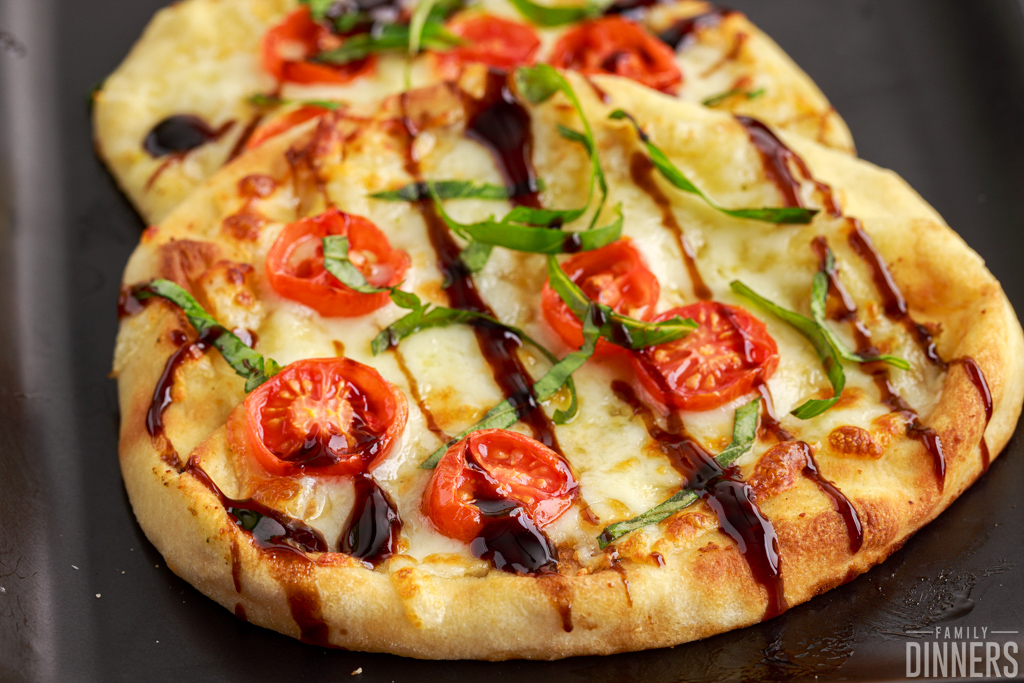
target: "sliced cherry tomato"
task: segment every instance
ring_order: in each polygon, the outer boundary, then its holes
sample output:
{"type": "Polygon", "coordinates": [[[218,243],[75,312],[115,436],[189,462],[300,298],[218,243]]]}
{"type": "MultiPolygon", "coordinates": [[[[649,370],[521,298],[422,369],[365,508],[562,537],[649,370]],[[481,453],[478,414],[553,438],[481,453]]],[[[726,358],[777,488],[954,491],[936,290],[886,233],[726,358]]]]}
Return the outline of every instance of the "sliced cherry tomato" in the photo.
{"type": "Polygon", "coordinates": [[[498,429],[476,431],[449,448],[436,467],[425,491],[422,506],[423,512],[442,535],[469,543],[483,530],[485,515],[506,514],[519,507],[539,529],[559,518],[571,505],[577,494],[578,486],[567,463],[561,456],[537,441],[516,432],[498,429]]]}
{"type": "Polygon", "coordinates": [[[304,360],[292,363],[247,396],[243,404],[245,430],[229,429],[230,435],[245,434],[249,451],[269,474],[283,476],[299,474],[352,475],[367,471],[385,457],[406,425],[408,410],[405,398],[373,368],[346,358],[304,360]]]}
{"type": "Polygon", "coordinates": [[[451,50],[436,54],[437,69],[445,78],[456,78],[465,63],[479,62],[504,71],[510,71],[519,66],[533,63],[535,54],[540,46],[540,41],[533,29],[524,24],[488,15],[473,15],[460,19],[456,19],[447,25],[449,32],[461,39],[464,44],[451,50]]]}
{"type": "Polygon", "coordinates": [[[767,379],[776,369],[778,362],[778,349],[763,323],[742,308],[711,301],[700,302],[669,310],[652,319],[658,323],[676,316],[694,319],[701,327],[680,340],[644,349],[632,355],[633,363],[641,387],[652,400],[663,407],[701,411],[715,408],[752,391],[758,381],[767,379]]]}
{"type": "Polygon", "coordinates": [[[281,134],[311,119],[321,116],[331,110],[324,107],[313,105],[306,105],[287,114],[272,120],[256,129],[245,144],[247,150],[258,147],[268,140],[281,134]]]}
{"type": "MultiPolygon", "coordinates": [[[[627,237],[601,248],[575,255],[561,264],[568,277],[576,283],[590,299],[609,306],[618,313],[644,320],[653,315],[660,291],[658,280],[648,267],[643,257],[627,237]]],[[[583,344],[582,323],[546,281],[542,293],[542,311],[547,322],[567,345],[576,349],[583,344]]],[[[603,354],[615,352],[619,348],[601,338],[598,343],[597,352],[603,354]]]]}
{"type": "Polygon", "coordinates": [[[672,50],[641,25],[618,16],[609,16],[584,23],[564,34],[555,45],[549,61],[553,66],[576,70],[586,74],[612,74],[627,77],[660,91],[674,93],[683,78],[672,50]]]}
{"type": "Polygon", "coordinates": [[[312,20],[309,7],[302,7],[290,14],[266,33],[263,40],[263,67],[280,81],[309,84],[314,83],[345,84],[358,77],[372,72],[376,64],[376,55],[339,65],[312,62],[310,58],[321,52],[339,47],[344,39],[332,33],[328,28],[312,20]]]}
{"type": "Polygon", "coordinates": [[[350,248],[349,257],[372,286],[392,287],[401,281],[410,264],[410,258],[404,251],[393,249],[384,234],[367,218],[343,213],[333,208],[318,216],[301,220],[286,226],[269,251],[266,260],[266,273],[271,286],[280,295],[307,305],[325,316],[353,317],[366,314],[387,304],[390,298],[387,293],[367,294],[355,292],[324,269],[322,239],[330,235],[342,235],[348,237],[350,248]]]}

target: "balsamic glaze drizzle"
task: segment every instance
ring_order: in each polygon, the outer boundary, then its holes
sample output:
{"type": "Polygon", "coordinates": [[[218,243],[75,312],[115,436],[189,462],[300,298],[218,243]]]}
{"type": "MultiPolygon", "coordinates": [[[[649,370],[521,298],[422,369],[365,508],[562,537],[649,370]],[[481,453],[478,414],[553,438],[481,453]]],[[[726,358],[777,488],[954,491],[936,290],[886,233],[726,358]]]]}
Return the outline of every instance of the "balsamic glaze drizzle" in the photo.
{"type": "Polygon", "coordinates": [[[516,203],[534,208],[540,208],[538,178],[532,162],[533,141],[530,123],[530,114],[515,97],[508,85],[508,73],[492,69],[488,73],[484,95],[479,99],[465,98],[467,121],[465,135],[488,149],[507,185],[512,191],[511,196],[516,203]]]}
{"type": "Polygon", "coordinates": [[[734,13],[733,10],[722,8],[714,8],[707,12],[686,18],[680,19],[658,34],[658,38],[674,50],[679,51],[698,29],[716,26],[722,19],[734,13]]]}
{"type": "Polygon", "coordinates": [[[394,554],[401,530],[401,521],[395,504],[391,498],[372,477],[365,473],[354,478],[356,500],[350,517],[338,540],[339,550],[374,566],[394,554]]]}
{"type": "Polygon", "coordinates": [[[196,148],[218,139],[234,126],[235,121],[229,121],[215,129],[198,116],[187,114],[177,114],[166,118],[156,124],[149,132],[143,142],[143,147],[148,154],[154,158],[159,158],[172,155],[182,155],[196,148]]]}
{"type": "Polygon", "coordinates": [[[713,294],[703,279],[696,264],[696,256],[672,210],[670,200],[654,180],[654,165],[645,154],[637,152],[632,157],[630,163],[630,172],[633,182],[651,197],[662,213],[662,224],[672,232],[683,259],[692,284],[694,295],[700,300],[710,300],[713,294]]]}
{"type": "Polygon", "coordinates": [[[304,552],[328,552],[329,548],[321,533],[303,522],[253,499],[236,500],[228,497],[217,485],[194,458],[190,458],[183,470],[192,475],[218,498],[236,525],[244,530],[248,526],[252,528],[247,530],[254,540],[257,547],[267,550],[278,551],[308,560],[304,552]]]}
{"type": "Polygon", "coordinates": [[[962,366],[969,379],[977,390],[982,403],[986,418],[980,441],[980,447],[982,458],[983,470],[987,472],[991,459],[989,449],[984,437],[984,433],[991,420],[993,412],[993,398],[984,373],[973,358],[965,357],[952,362],[962,366]]]}
{"type": "Polygon", "coordinates": [[[734,539],[755,580],[765,588],[769,599],[763,619],[772,618],[786,609],[777,535],[771,522],[760,512],[748,483],[737,480],[738,470],[734,468],[723,471],[711,455],[692,438],[686,434],[677,415],[671,416],[669,430],[663,430],[658,426],[649,407],[639,400],[631,386],[619,379],[612,383],[612,391],[643,420],[648,432],[684,478],[683,488],[696,489],[716,514],[721,531],[734,539]]]}
{"type": "MultiPolygon", "coordinates": [[[[532,162],[512,150],[507,161],[501,150],[508,149],[508,139],[528,140],[530,119],[524,108],[507,94],[507,75],[492,71],[488,75],[487,97],[470,106],[474,135],[492,151],[504,177],[510,185],[531,187],[532,162]],[[492,107],[508,114],[508,120],[500,120],[487,113],[492,107]],[[517,127],[525,128],[524,132],[515,132],[517,127]]],[[[531,430],[534,438],[557,452],[561,452],[551,421],[538,406],[532,394],[532,379],[519,359],[516,351],[522,346],[522,340],[504,328],[473,326],[481,352],[491,368],[494,380],[515,406],[519,417],[531,430]]],[[[471,276],[459,257],[461,249],[429,200],[420,200],[415,205],[426,223],[429,238],[437,256],[437,264],[445,279],[447,292],[451,307],[493,315],[493,311],[482,299],[471,276]]],[[[406,171],[416,182],[422,182],[419,166],[412,155],[411,142],[415,135],[415,127],[407,121],[406,128],[410,143],[406,148],[406,171]]],[[[521,203],[536,201],[536,194],[526,194],[515,199],[521,203]]]]}
{"type": "Polygon", "coordinates": [[[803,469],[803,475],[814,482],[818,487],[830,500],[835,511],[841,515],[847,528],[849,537],[851,554],[856,554],[861,548],[863,544],[863,529],[858,513],[847,497],[831,482],[821,476],[809,445],[803,442],[797,442],[805,458],[805,465],[803,469]]]}
{"type": "Polygon", "coordinates": [[[794,166],[805,181],[812,183],[820,194],[823,206],[828,215],[838,217],[841,213],[829,186],[813,178],[804,160],[790,149],[761,121],[747,116],[736,116],[737,121],[745,128],[751,141],[761,155],[766,173],[782,194],[788,207],[807,207],[800,193],[801,181],[793,172],[794,166]]]}
{"type": "Polygon", "coordinates": [[[909,314],[906,301],[880,254],[876,251],[869,237],[857,219],[849,218],[849,231],[848,241],[855,252],[861,257],[871,270],[874,283],[883,300],[883,307],[887,317],[902,324],[913,335],[924,351],[928,360],[941,369],[945,369],[947,365],[939,355],[931,332],[924,326],[914,321],[909,314]]]}

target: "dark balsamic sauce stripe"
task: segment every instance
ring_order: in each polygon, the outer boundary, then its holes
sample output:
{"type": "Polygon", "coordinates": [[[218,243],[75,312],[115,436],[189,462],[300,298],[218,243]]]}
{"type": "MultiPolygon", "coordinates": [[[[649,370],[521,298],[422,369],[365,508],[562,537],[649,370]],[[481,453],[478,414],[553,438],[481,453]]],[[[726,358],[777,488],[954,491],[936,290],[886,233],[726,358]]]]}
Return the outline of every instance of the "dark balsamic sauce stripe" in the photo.
{"type": "MultiPolygon", "coordinates": [[[[515,140],[529,148],[529,114],[507,91],[507,75],[493,71],[489,73],[485,99],[467,105],[470,118],[467,131],[472,130],[474,139],[486,145],[494,156],[507,185],[534,189],[516,198],[517,203],[539,206],[535,192],[536,180],[528,154],[514,147],[515,140]],[[490,112],[502,113],[499,118],[490,112]]],[[[473,326],[481,352],[491,368],[493,377],[505,396],[513,400],[520,418],[531,430],[535,439],[557,452],[561,452],[551,421],[543,411],[538,409],[531,391],[532,379],[516,354],[523,341],[505,329],[473,326]]],[[[439,269],[445,278],[450,305],[455,308],[480,312],[493,316],[493,312],[483,300],[459,256],[461,250],[430,201],[422,200],[415,204],[426,224],[430,241],[437,255],[439,269]]],[[[406,171],[416,182],[423,182],[419,167],[412,155],[411,144],[416,128],[407,122],[406,171]]]]}
{"type": "Polygon", "coordinates": [[[856,554],[861,548],[863,544],[863,529],[858,513],[847,497],[831,482],[822,477],[809,445],[803,442],[797,442],[805,457],[805,465],[803,469],[803,475],[814,482],[818,487],[830,500],[835,511],[841,515],[847,528],[849,537],[851,554],[856,554]]]}
{"type": "Polygon", "coordinates": [[[632,408],[634,415],[641,417],[649,434],[684,478],[684,487],[700,491],[701,496],[716,514],[721,531],[733,539],[748,565],[755,581],[765,588],[768,598],[764,619],[772,618],[786,609],[777,535],[771,522],[760,512],[748,483],[736,480],[739,471],[735,468],[723,471],[711,455],[684,431],[677,414],[670,421],[670,431],[659,427],[649,407],[639,400],[631,386],[617,379],[611,386],[617,397],[632,408]]]}
{"type": "Polygon", "coordinates": [[[944,448],[940,438],[936,431],[920,422],[920,417],[898,393],[892,385],[887,371],[873,372],[873,378],[880,392],[881,402],[889,408],[891,412],[897,412],[903,414],[908,421],[906,435],[920,442],[926,449],[932,458],[935,475],[940,492],[944,487],[946,467],[944,448]]]}
{"type": "Polygon", "coordinates": [[[824,236],[816,236],[812,241],[812,248],[819,260],[819,270],[825,271],[829,282],[829,298],[833,312],[830,317],[839,322],[848,322],[851,326],[857,345],[857,353],[864,356],[875,356],[880,355],[880,351],[873,345],[871,332],[859,318],[857,305],[838,277],[838,266],[830,270],[826,269],[826,260],[828,249],[828,242],[824,236]]]}
{"type": "Polygon", "coordinates": [[[887,317],[904,325],[923,349],[928,360],[941,369],[946,369],[946,364],[939,355],[931,333],[927,328],[913,320],[909,314],[905,299],[892,277],[891,273],[881,256],[875,249],[869,237],[857,219],[849,218],[850,229],[848,240],[851,247],[870,268],[875,286],[883,300],[883,308],[887,317]]]}
{"type": "Polygon", "coordinates": [[[991,420],[994,406],[991,391],[983,372],[974,359],[969,357],[963,357],[952,362],[961,366],[976,389],[982,402],[986,418],[980,442],[983,470],[987,472],[991,459],[989,449],[984,434],[991,420]]]}
{"type": "Polygon", "coordinates": [[[254,116],[245,127],[226,159],[224,163],[226,164],[232,161],[240,155],[245,149],[247,144],[264,118],[264,114],[260,113],[254,116]]]}
{"type": "Polygon", "coordinates": [[[713,295],[703,279],[696,264],[696,256],[672,210],[670,201],[654,179],[654,165],[646,155],[638,152],[632,156],[630,163],[630,172],[633,182],[651,197],[662,213],[662,224],[672,232],[683,259],[692,284],[694,295],[700,300],[710,300],[713,295]]]}
{"type": "Polygon", "coordinates": [[[736,116],[737,121],[744,126],[752,143],[761,155],[766,173],[782,194],[787,206],[807,208],[800,192],[802,181],[811,182],[819,193],[825,211],[832,217],[840,217],[841,213],[832,191],[828,185],[813,178],[804,160],[790,149],[761,121],[747,116],[736,116]],[[794,166],[803,179],[797,178],[793,171],[794,166]]]}
{"type": "MultiPolygon", "coordinates": [[[[735,13],[735,11],[723,8],[714,8],[707,12],[678,20],[658,34],[658,38],[674,50],[679,51],[697,30],[715,26],[723,19],[730,15],[735,13]]],[[[627,1],[622,4],[630,5],[635,4],[627,1]]],[[[641,0],[637,4],[641,2],[648,4],[652,3],[641,0]]]]}
{"type": "Polygon", "coordinates": [[[217,140],[225,134],[234,126],[235,121],[231,120],[214,130],[207,122],[197,116],[188,114],[177,114],[166,118],[156,124],[149,132],[143,141],[143,147],[148,154],[154,158],[160,158],[173,155],[181,156],[196,148],[217,140]]]}
{"type": "Polygon", "coordinates": [[[442,443],[447,443],[452,437],[439,426],[434,415],[425,402],[419,389],[418,381],[409,368],[403,355],[398,346],[391,346],[389,350],[393,355],[409,387],[410,392],[424,418],[428,430],[442,443]]]}
{"type": "Polygon", "coordinates": [[[396,549],[400,535],[402,523],[393,500],[369,474],[364,473],[354,478],[355,492],[355,501],[351,515],[339,537],[337,545],[340,551],[374,566],[393,555],[396,549]]]}
{"type": "MultiPolygon", "coordinates": [[[[241,528],[240,514],[251,512],[263,517],[254,529],[248,533],[253,539],[257,547],[280,558],[299,563],[304,571],[294,571],[295,567],[288,567],[278,578],[285,592],[292,617],[300,629],[301,642],[330,648],[329,627],[323,618],[319,595],[315,587],[300,581],[300,575],[309,575],[313,562],[304,552],[328,552],[327,544],[318,531],[274,509],[252,500],[234,500],[225,495],[194,458],[190,458],[184,470],[194,477],[217,497],[235,523],[241,528]]],[[[232,545],[233,563],[238,563],[236,546],[232,545]]],[[[236,576],[236,589],[240,587],[240,581],[236,576]]],[[[244,606],[240,618],[244,618],[244,606]]]]}

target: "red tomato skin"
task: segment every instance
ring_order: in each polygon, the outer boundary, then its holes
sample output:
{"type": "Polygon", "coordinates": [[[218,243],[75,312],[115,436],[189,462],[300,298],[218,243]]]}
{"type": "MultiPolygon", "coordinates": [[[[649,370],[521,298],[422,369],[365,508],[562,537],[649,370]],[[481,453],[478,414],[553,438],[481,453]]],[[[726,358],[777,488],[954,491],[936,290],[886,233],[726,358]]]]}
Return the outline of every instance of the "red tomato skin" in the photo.
{"type": "MultiPolygon", "coordinates": [[[[645,320],[653,315],[660,293],[659,282],[629,238],[623,238],[602,248],[575,255],[561,264],[564,271],[592,300],[609,305],[618,313],[645,320]],[[611,280],[605,288],[600,287],[600,280],[610,276],[611,280]]],[[[542,292],[542,312],[546,321],[567,346],[578,349],[583,343],[582,324],[546,280],[542,292]]],[[[601,338],[597,343],[596,355],[624,354],[629,352],[601,338]]]]}
{"type": "Polygon", "coordinates": [[[286,226],[266,256],[266,272],[269,283],[278,294],[308,306],[327,317],[351,317],[364,315],[384,306],[390,301],[388,293],[363,294],[350,289],[323,268],[322,247],[315,247],[316,258],[301,262],[298,267],[291,263],[292,254],[312,240],[319,240],[329,235],[343,235],[349,239],[350,252],[370,251],[390,272],[390,277],[383,279],[367,276],[371,284],[381,287],[393,286],[401,282],[411,262],[406,252],[392,248],[384,234],[368,219],[331,208],[318,216],[301,220],[286,226]]]}
{"type": "Polygon", "coordinates": [[[663,92],[674,94],[682,80],[682,74],[675,60],[675,52],[638,23],[616,16],[608,16],[582,23],[566,32],[554,46],[549,61],[555,67],[576,70],[588,75],[601,74],[612,74],[626,77],[663,92]]]}
{"type": "Polygon", "coordinates": [[[311,119],[316,118],[330,111],[326,108],[314,105],[307,105],[293,111],[264,125],[259,126],[253,133],[245,145],[245,150],[250,150],[260,146],[270,139],[279,135],[311,119]]]}
{"type": "Polygon", "coordinates": [[[335,36],[324,26],[312,20],[309,8],[304,6],[294,11],[278,24],[269,29],[263,38],[262,55],[264,69],[279,81],[306,84],[323,83],[341,85],[373,72],[376,67],[376,55],[341,65],[321,64],[307,60],[322,50],[340,45],[342,40],[335,36]],[[285,59],[281,54],[281,49],[287,44],[304,46],[304,54],[299,61],[285,59]]]}
{"type": "Polygon", "coordinates": [[[521,507],[529,518],[540,528],[548,525],[570,508],[578,492],[578,485],[568,465],[561,456],[531,438],[509,430],[491,429],[474,432],[448,449],[434,470],[423,496],[422,512],[442,535],[468,543],[479,535],[484,525],[484,517],[474,500],[506,500],[521,507]],[[540,489],[536,484],[538,478],[546,487],[540,489]],[[531,471],[524,471],[524,466],[532,463],[531,471]]]}
{"type": "Polygon", "coordinates": [[[447,51],[435,54],[435,68],[446,79],[456,79],[465,64],[477,62],[505,71],[511,71],[517,67],[534,63],[535,55],[541,43],[533,29],[528,25],[494,16],[479,14],[453,20],[446,27],[449,32],[463,40],[465,44],[447,51]]]}
{"type": "MultiPolygon", "coordinates": [[[[243,404],[245,429],[229,428],[229,442],[238,439],[238,433],[245,434],[245,444],[235,444],[250,453],[261,468],[271,475],[284,477],[304,474],[322,476],[350,476],[371,470],[386,457],[405,428],[408,416],[408,406],[404,395],[369,366],[344,358],[303,359],[291,364],[248,395],[243,404]],[[352,425],[358,422],[368,445],[345,458],[338,457],[332,462],[310,464],[290,461],[275,449],[280,446],[277,430],[270,429],[268,412],[272,409],[290,410],[296,400],[310,400],[319,407],[332,391],[346,391],[346,398],[353,412],[352,425]],[[292,402],[280,401],[282,392],[298,386],[303,388],[292,402]]],[[[317,436],[306,433],[306,442],[317,436]]],[[[338,434],[343,434],[339,426],[338,434]]]]}
{"type": "Polygon", "coordinates": [[[693,318],[701,327],[683,339],[631,353],[631,359],[638,385],[650,402],[664,411],[673,410],[702,411],[716,408],[753,391],[759,382],[767,380],[778,366],[778,348],[764,324],[742,308],[712,301],[702,301],[666,311],[651,319],[657,323],[677,315],[683,318],[693,318]],[[707,385],[706,370],[724,367],[723,376],[707,385]]]}

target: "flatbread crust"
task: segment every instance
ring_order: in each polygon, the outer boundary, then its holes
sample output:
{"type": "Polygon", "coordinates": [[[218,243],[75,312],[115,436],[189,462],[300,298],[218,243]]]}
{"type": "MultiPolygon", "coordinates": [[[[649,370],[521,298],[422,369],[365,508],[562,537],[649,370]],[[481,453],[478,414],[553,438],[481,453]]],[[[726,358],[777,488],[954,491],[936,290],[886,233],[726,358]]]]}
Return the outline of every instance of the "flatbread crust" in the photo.
{"type": "MultiPolygon", "coordinates": [[[[605,464],[630,481],[630,461],[657,460],[647,439],[618,451],[618,435],[637,428],[637,419],[607,394],[613,371],[592,360],[576,374],[582,401],[580,418],[557,431],[567,458],[580,475],[581,494],[600,521],[592,525],[574,510],[550,531],[561,551],[559,575],[540,578],[502,573],[450,546],[422,555],[432,532],[417,519],[424,474],[415,467],[436,445],[413,403],[405,442],[374,475],[395,497],[411,540],[406,550],[373,570],[338,552],[304,558],[262,550],[230,519],[220,501],[182,465],[191,456],[229,496],[244,492],[244,457],[230,452],[223,424],[244,396],[242,385],[215,351],[191,360],[176,374],[162,440],[147,433],[146,418],[155,385],[188,326],[173,306],[158,301],[122,321],[115,358],[122,414],[120,458],[128,494],[141,526],[173,570],[201,591],[248,620],[310,642],[424,658],[547,659],[669,646],[758,622],[766,612],[766,592],[704,502],[617,542],[617,566],[592,540],[602,526],[639,513],[673,493],[679,478],[657,473],[645,493],[611,503],[598,494],[609,484],[597,474],[605,464]]],[[[995,408],[987,428],[983,402],[961,363],[942,370],[929,363],[903,327],[886,320],[868,270],[847,245],[849,220],[819,214],[809,226],[778,226],[726,218],[663,184],[716,299],[735,302],[725,283],[737,276],[784,307],[804,311],[816,261],[808,245],[814,235],[826,235],[841,265],[841,274],[876,339],[912,362],[912,371],[892,374],[892,381],[945,446],[946,481],[939,487],[932,458],[886,407],[864,371],[847,365],[848,383],[842,402],[818,418],[802,422],[785,413],[810,395],[830,395],[814,354],[795,332],[757,312],[780,345],[780,367],[768,383],[785,428],[813,447],[820,471],[854,504],[864,531],[864,547],[852,555],[844,522],[814,483],[792,472],[768,438],[737,462],[746,481],[760,480],[757,503],[778,534],[787,604],[793,606],[849,580],[880,562],[951,503],[982,473],[981,439],[994,457],[1004,447],[1019,417],[1024,389],[1024,333],[999,285],[976,254],[896,175],[805,139],[778,133],[806,162],[815,179],[831,185],[845,215],[855,215],[891,270],[915,320],[932,325],[942,359],[973,358],[987,379],[995,408]],[[862,448],[847,448],[829,437],[842,426],[856,426],[869,435],[862,448]]],[[[125,271],[126,285],[169,275],[190,288],[225,325],[249,327],[260,335],[257,349],[285,363],[315,349],[327,323],[276,299],[263,277],[262,255],[282,223],[323,210],[328,202],[373,219],[414,261],[406,285],[426,299],[443,301],[431,255],[421,248],[423,225],[411,205],[366,200],[366,193],[407,183],[404,166],[407,141],[393,123],[414,108],[419,133],[414,152],[427,177],[438,179],[476,171],[461,133],[464,118],[448,85],[389,100],[370,120],[337,117],[293,131],[218,172],[158,227],[148,230],[125,271]],[[239,185],[256,174],[275,179],[275,194],[259,199],[239,197],[239,185]],[[239,239],[228,219],[246,212],[263,216],[254,239],[239,239]],[[204,264],[220,259],[253,266],[230,285],[204,264]]],[[[611,188],[610,204],[622,201],[626,228],[663,283],[662,309],[690,299],[690,287],[655,209],[630,178],[628,159],[639,148],[631,128],[605,118],[614,106],[627,106],[655,141],[694,182],[728,206],[779,205],[781,198],[743,128],[733,117],[666,97],[617,78],[596,79],[611,101],[603,104],[580,78],[571,79],[595,132],[611,188]]],[[[496,252],[477,285],[502,319],[548,341],[535,307],[540,287],[536,256],[496,252]]],[[[548,181],[544,205],[568,206],[585,191],[580,150],[550,133],[556,123],[575,124],[571,110],[557,99],[532,110],[538,173],[548,181]]],[[[404,391],[410,390],[388,354],[374,358],[358,343],[401,314],[391,306],[363,321],[332,327],[323,339],[347,333],[344,354],[372,365],[404,391]]],[[[445,397],[443,385],[426,399],[445,430],[458,430],[496,401],[473,393],[445,397]]],[[[731,409],[692,417],[709,443],[720,443],[731,424],[731,409]]],[[[410,359],[440,347],[459,353],[457,332],[407,348],[410,359]]],[[[460,217],[488,215],[495,205],[450,203],[460,217]]],[[[488,380],[461,373],[452,380],[456,388],[488,380]]],[[[465,354],[442,369],[476,366],[465,354]]],[[[813,205],[815,188],[804,182],[803,197],[813,205]]]]}
{"type": "MultiPolygon", "coordinates": [[[[383,55],[374,74],[339,86],[279,84],[261,65],[261,42],[265,32],[298,6],[298,0],[183,0],[158,12],[126,59],[94,95],[95,146],[119,184],[149,224],[160,222],[176,205],[239,150],[257,117],[272,118],[275,112],[249,103],[254,94],[275,94],[284,98],[362,103],[407,90],[405,58],[397,55],[383,55]],[[143,141],[155,125],[176,113],[199,116],[215,130],[226,128],[221,136],[179,158],[153,158],[143,149],[143,141]]],[[[847,127],[817,87],[777,45],[739,12],[730,12],[721,21],[702,24],[679,50],[677,60],[685,77],[678,96],[696,103],[739,87],[748,92],[764,89],[757,98],[729,97],[715,107],[755,117],[852,153],[854,144],[847,127]]],[[[700,15],[713,9],[709,3],[685,0],[653,9],[648,20],[660,29],[678,18],[700,15]]],[[[437,82],[440,75],[426,54],[417,60],[409,74],[415,87],[437,82]]],[[[484,11],[528,24],[507,0],[485,0],[467,11],[484,11]]],[[[543,42],[538,59],[543,61],[565,28],[545,29],[535,27],[543,42]]]]}

